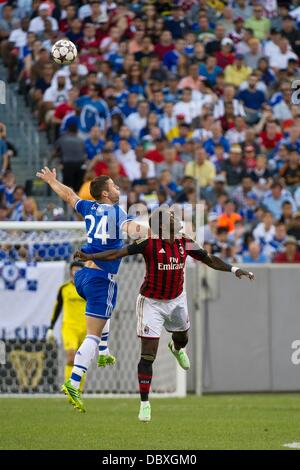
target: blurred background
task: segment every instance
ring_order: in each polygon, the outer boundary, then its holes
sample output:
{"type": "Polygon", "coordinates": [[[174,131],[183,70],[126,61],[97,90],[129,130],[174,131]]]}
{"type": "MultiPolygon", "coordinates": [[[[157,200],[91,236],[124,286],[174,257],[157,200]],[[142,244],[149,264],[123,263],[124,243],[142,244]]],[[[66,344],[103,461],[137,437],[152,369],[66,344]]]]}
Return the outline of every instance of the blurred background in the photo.
{"type": "MultiPolygon", "coordinates": [[[[63,373],[64,355],[60,340],[60,324],[56,325],[56,344],[46,344],[44,340],[58,288],[68,275],[68,262],[85,237],[80,225],[63,224],[79,222],[78,216],[60,202],[47,186],[35,178],[35,172],[45,164],[58,169],[59,178],[83,198],[90,199],[89,183],[96,175],[109,174],[121,189],[121,203],[126,210],[138,202],[150,211],[162,203],[177,203],[187,209],[194,232],[203,229],[205,249],[232,264],[246,263],[257,277],[256,283],[239,282],[232,276],[208,272],[190,262],[186,275],[193,329],[191,335],[190,352],[197,367],[187,376],[188,391],[245,391],[300,390],[300,376],[291,359],[300,335],[298,311],[299,300],[300,178],[300,111],[293,85],[299,77],[300,2],[243,0],[78,1],[0,0],[0,75],[6,86],[6,104],[0,104],[0,285],[1,304],[0,339],[5,340],[8,361],[0,369],[0,388],[3,393],[35,391],[56,392],[63,373]],[[51,46],[60,38],[67,38],[77,45],[78,57],[75,63],[61,68],[50,59],[51,46]],[[204,206],[204,227],[195,227],[196,203],[204,206]],[[54,223],[47,226],[22,226],[24,222],[54,223]],[[17,222],[12,231],[4,222],[17,222]]],[[[124,370],[121,331],[135,344],[130,353],[133,361],[138,353],[134,330],[134,295],[128,300],[128,290],[137,291],[143,272],[141,260],[137,258],[124,263],[120,275],[120,297],[112,333],[112,349],[120,353],[119,370],[124,370]],[[131,276],[125,274],[129,265],[131,276]]],[[[127,381],[122,380],[123,391],[110,370],[105,381],[87,384],[88,390],[129,392],[137,390],[134,378],[126,368],[127,381]]],[[[174,370],[162,383],[157,384],[157,391],[177,393],[179,380],[174,370]]],[[[169,371],[168,359],[162,347],[162,367],[169,371]]]]}

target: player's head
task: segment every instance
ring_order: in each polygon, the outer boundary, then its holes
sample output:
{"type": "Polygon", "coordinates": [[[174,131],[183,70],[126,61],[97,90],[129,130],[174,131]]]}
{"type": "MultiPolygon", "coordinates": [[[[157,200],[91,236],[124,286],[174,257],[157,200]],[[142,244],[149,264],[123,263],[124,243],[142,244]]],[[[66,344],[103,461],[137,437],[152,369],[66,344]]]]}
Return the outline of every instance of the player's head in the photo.
{"type": "Polygon", "coordinates": [[[84,263],[80,261],[75,261],[70,264],[70,273],[72,281],[74,281],[74,277],[76,272],[84,267],[84,263]]]}
{"type": "Polygon", "coordinates": [[[102,203],[115,204],[119,199],[120,195],[120,191],[118,187],[110,177],[106,175],[102,175],[93,179],[90,185],[90,193],[93,198],[97,201],[102,203]]]}
{"type": "Polygon", "coordinates": [[[151,215],[149,219],[149,223],[152,233],[160,238],[165,239],[172,239],[176,237],[179,233],[182,227],[181,220],[176,216],[175,212],[171,210],[168,206],[159,206],[151,215]]]}

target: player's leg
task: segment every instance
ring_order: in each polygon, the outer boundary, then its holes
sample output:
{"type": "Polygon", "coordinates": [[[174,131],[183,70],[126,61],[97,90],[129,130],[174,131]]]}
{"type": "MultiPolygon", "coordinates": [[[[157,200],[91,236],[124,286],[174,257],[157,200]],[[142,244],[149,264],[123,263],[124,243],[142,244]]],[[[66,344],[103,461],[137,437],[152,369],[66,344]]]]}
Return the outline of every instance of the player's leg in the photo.
{"type": "Polygon", "coordinates": [[[168,346],[170,350],[176,359],[179,364],[184,370],[188,370],[190,367],[190,362],[187,354],[185,350],[186,349],[184,349],[188,342],[188,331],[178,331],[172,333],[172,341],[169,342],[168,346]]]}
{"type": "Polygon", "coordinates": [[[80,390],[81,382],[89,367],[97,351],[103,328],[106,322],[104,319],[87,316],[87,335],[75,355],[71,378],[64,383],[61,390],[67,395],[73,406],[84,413],[85,409],[80,394],[80,390]]]}
{"type": "Polygon", "coordinates": [[[75,354],[80,344],[78,342],[78,334],[73,327],[68,325],[69,324],[64,324],[62,328],[62,337],[64,349],[66,357],[66,361],[64,373],[65,381],[67,381],[71,376],[74,363],[75,354]]]}
{"type": "Polygon", "coordinates": [[[160,306],[160,302],[143,296],[139,294],[136,304],[137,328],[137,334],[141,339],[141,357],[138,366],[138,377],[141,400],[139,416],[138,415],[139,420],[146,422],[151,420],[151,409],[149,399],[149,395],[152,378],[152,369],[154,360],[155,360],[164,320],[160,306]]]}
{"type": "Polygon", "coordinates": [[[74,361],[76,350],[75,350],[70,349],[65,351],[66,355],[66,362],[64,372],[65,381],[67,381],[71,376],[74,363],[74,361]]]}
{"type": "Polygon", "coordinates": [[[188,332],[190,325],[187,307],[186,295],[184,291],[180,296],[169,303],[169,309],[168,314],[166,318],[165,325],[166,330],[172,333],[172,339],[169,343],[168,346],[170,350],[176,359],[179,364],[184,370],[188,370],[190,367],[190,362],[187,354],[184,348],[188,342],[188,332]]]}
{"type": "Polygon", "coordinates": [[[63,385],[62,390],[70,397],[74,400],[74,405],[82,411],[84,411],[84,407],[81,399],[79,390],[81,381],[83,377],[86,373],[98,349],[102,332],[107,320],[109,319],[116,302],[117,289],[115,281],[102,278],[95,270],[84,268],[77,271],[74,278],[76,288],[79,295],[86,299],[86,316],[87,334],[83,342],[79,348],[75,356],[71,379],[63,385]]]}
{"type": "Polygon", "coordinates": [[[148,338],[141,338],[141,355],[140,360],[138,364],[138,378],[140,395],[141,401],[140,406],[139,417],[138,415],[140,421],[147,422],[151,420],[151,408],[149,400],[149,396],[153,373],[153,363],[156,357],[157,352],[159,343],[159,338],[150,339],[148,338]]]}
{"type": "MultiPolygon", "coordinates": [[[[83,342],[86,336],[86,329],[79,332],[78,331],[77,340],[77,346],[76,351],[77,351],[83,342]]],[[[84,374],[81,379],[80,384],[80,390],[81,394],[83,392],[86,378],[86,374],[84,374]]],[[[74,358],[75,360],[75,357],[74,358]]]]}
{"type": "Polygon", "coordinates": [[[98,366],[99,367],[104,367],[108,365],[114,365],[116,362],[116,357],[111,354],[110,353],[108,345],[109,340],[110,328],[110,320],[108,320],[105,325],[102,332],[101,339],[99,345],[98,366]]]}
{"type": "Polygon", "coordinates": [[[83,376],[87,371],[98,349],[103,328],[104,328],[106,321],[105,319],[93,317],[87,315],[86,319],[87,323],[87,334],[83,342],[76,353],[74,361],[74,366],[72,372],[71,379],[71,383],[75,388],[79,389],[81,380],[83,376]]]}

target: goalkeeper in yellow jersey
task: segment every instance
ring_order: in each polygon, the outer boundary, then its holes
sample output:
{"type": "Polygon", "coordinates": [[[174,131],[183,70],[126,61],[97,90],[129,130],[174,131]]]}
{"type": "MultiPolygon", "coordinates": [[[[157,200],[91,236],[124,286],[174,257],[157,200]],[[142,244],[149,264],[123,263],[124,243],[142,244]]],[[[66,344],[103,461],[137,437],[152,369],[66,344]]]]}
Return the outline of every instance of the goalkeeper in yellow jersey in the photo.
{"type": "MultiPolygon", "coordinates": [[[[69,379],[71,375],[74,362],[75,354],[81,344],[86,336],[86,320],[85,316],[86,302],[77,292],[74,283],[74,276],[76,271],[84,267],[83,263],[77,261],[70,264],[70,273],[71,279],[62,285],[58,291],[56,303],[53,312],[50,326],[47,331],[46,336],[46,341],[50,342],[54,340],[54,334],[53,329],[58,318],[63,309],[62,332],[62,336],[64,348],[66,355],[65,380],[69,379]]],[[[114,365],[116,361],[115,357],[109,354],[108,344],[109,336],[109,328],[110,320],[108,320],[103,330],[99,346],[98,367],[104,367],[107,365],[114,365]]]]}

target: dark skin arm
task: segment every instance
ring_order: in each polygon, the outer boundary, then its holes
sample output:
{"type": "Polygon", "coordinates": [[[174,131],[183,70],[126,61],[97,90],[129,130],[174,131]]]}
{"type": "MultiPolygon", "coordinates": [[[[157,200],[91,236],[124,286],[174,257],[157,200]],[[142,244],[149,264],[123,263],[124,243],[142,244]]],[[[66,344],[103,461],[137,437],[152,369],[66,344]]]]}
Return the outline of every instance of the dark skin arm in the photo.
{"type": "MultiPolygon", "coordinates": [[[[87,254],[80,251],[76,251],[74,255],[74,259],[79,259],[83,261],[94,260],[108,261],[116,259],[125,257],[129,255],[127,246],[123,248],[118,250],[109,250],[104,252],[91,254],[87,254]]],[[[232,266],[224,262],[223,260],[216,256],[207,254],[202,260],[202,262],[211,268],[215,270],[226,272],[231,272],[231,268],[232,266]]],[[[235,276],[240,279],[244,276],[248,277],[250,280],[254,280],[254,274],[243,269],[239,269],[235,272],[235,276]]]]}
{"type": "Polygon", "coordinates": [[[91,254],[87,254],[82,252],[83,251],[76,251],[74,255],[75,260],[76,259],[80,259],[82,261],[96,260],[107,261],[114,260],[120,258],[122,258],[128,255],[128,249],[129,248],[125,247],[120,249],[114,250],[108,250],[108,251],[91,254]]]}
{"type": "MultiPolygon", "coordinates": [[[[204,250],[194,241],[188,238],[185,238],[187,243],[186,247],[188,255],[197,260],[205,264],[211,268],[215,270],[226,272],[231,272],[232,265],[226,263],[220,258],[214,255],[210,254],[205,250],[204,250]]],[[[254,280],[254,276],[253,273],[247,271],[240,268],[236,270],[235,275],[237,277],[240,279],[244,276],[249,278],[250,280],[254,280]]]]}
{"type": "MultiPolygon", "coordinates": [[[[231,272],[231,270],[232,266],[224,262],[223,260],[216,256],[207,254],[209,255],[202,260],[202,262],[211,268],[219,271],[230,272],[231,272]]],[[[247,271],[239,268],[235,273],[235,276],[239,278],[240,279],[244,276],[248,277],[250,280],[254,280],[254,276],[253,273],[247,271]]]]}

